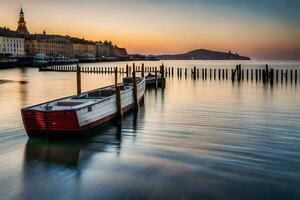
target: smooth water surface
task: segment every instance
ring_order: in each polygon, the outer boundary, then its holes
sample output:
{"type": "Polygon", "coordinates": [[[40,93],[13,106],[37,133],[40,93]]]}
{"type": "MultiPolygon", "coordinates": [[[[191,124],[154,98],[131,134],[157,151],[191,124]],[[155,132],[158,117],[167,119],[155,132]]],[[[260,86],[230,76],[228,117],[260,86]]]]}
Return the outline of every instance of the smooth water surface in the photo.
{"type": "MultiPolygon", "coordinates": [[[[82,139],[64,140],[28,139],[22,124],[20,108],[76,93],[75,73],[41,72],[33,68],[0,70],[0,199],[152,199],[300,199],[300,83],[265,85],[259,82],[244,81],[240,83],[228,81],[208,80],[195,80],[168,76],[165,90],[148,89],[145,94],[144,103],[138,113],[128,113],[122,122],[113,121],[91,131],[90,136],[82,139]]],[[[84,91],[114,83],[113,75],[82,74],[84,91]]],[[[230,61],[205,62],[195,61],[165,61],[165,66],[180,66],[184,67],[201,66],[225,66],[232,67],[237,63],[230,61]]],[[[271,67],[292,68],[300,68],[300,62],[269,62],[271,67]]],[[[86,64],[86,66],[118,66],[125,67],[125,62],[100,64],[86,64]]],[[[263,62],[246,61],[244,65],[263,67],[263,62]]],[[[158,66],[161,62],[148,62],[145,66],[158,66]]]]}

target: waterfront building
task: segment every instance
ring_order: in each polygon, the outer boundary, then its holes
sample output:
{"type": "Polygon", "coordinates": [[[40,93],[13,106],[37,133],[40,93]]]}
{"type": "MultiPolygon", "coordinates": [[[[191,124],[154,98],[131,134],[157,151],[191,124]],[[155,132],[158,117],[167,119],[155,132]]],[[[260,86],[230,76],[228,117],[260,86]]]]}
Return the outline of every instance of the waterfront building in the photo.
{"type": "Polygon", "coordinates": [[[112,54],[112,45],[100,42],[99,42],[97,43],[96,44],[96,56],[99,58],[106,57],[110,57],[112,54]]]}
{"type": "Polygon", "coordinates": [[[26,23],[23,10],[21,7],[21,10],[19,14],[19,19],[18,24],[17,33],[24,34],[29,34],[29,32],[26,26],[26,23]]]}
{"type": "Polygon", "coordinates": [[[62,56],[69,57],[73,57],[73,48],[72,44],[70,40],[64,37],[60,36],[40,35],[34,35],[26,39],[25,44],[25,50],[28,55],[45,54],[46,56],[53,57],[62,56]]]}
{"type": "Polygon", "coordinates": [[[95,57],[96,55],[96,47],[94,43],[92,42],[87,41],[75,38],[72,38],[73,46],[73,55],[76,57],[81,57],[86,55],[90,55],[95,57]]]}
{"type": "Polygon", "coordinates": [[[10,30],[6,28],[0,28],[0,53],[1,55],[14,56],[20,56],[25,54],[24,45],[24,38],[20,37],[20,35],[15,32],[10,30]]]}
{"type": "Polygon", "coordinates": [[[117,45],[113,46],[111,42],[107,42],[101,43],[103,42],[100,42],[96,43],[96,54],[98,58],[105,57],[124,57],[128,55],[126,49],[124,48],[119,48],[117,45]]]}

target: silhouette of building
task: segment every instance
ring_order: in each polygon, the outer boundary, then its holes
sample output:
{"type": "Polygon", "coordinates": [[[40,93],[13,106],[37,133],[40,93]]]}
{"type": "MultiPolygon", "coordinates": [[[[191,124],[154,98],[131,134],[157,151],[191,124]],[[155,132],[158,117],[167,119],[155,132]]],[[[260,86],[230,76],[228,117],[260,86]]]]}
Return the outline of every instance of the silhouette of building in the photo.
{"type": "Polygon", "coordinates": [[[17,33],[24,34],[29,34],[29,32],[26,26],[26,21],[25,21],[23,9],[21,7],[21,11],[20,11],[18,24],[17,33]]]}

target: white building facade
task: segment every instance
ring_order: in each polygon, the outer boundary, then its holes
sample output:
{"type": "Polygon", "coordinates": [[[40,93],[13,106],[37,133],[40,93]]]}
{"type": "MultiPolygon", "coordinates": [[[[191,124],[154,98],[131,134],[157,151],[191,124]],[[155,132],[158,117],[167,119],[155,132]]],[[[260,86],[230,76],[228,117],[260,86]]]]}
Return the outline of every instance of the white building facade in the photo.
{"type": "Polygon", "coordinates": [[[22,38],[10,37],[0,36],[0,54],[10,54],[14,56],[20,56],[25,55],[25,49],[24,44],[25,40],[22,38]]]}

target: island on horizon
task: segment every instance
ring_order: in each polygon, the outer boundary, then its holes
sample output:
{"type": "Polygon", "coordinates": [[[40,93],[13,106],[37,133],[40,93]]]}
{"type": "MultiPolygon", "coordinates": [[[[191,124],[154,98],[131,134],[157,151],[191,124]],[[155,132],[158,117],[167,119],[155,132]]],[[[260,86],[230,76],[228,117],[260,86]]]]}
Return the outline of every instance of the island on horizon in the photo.
{"type": "Polygon", "coordinates": [[[185,53],[181,54],[165,55],[156,55],[157,58],[161,60],[251,60],[251,58],[247,56],[242,56],[237,53],[233,53],[230,51],[226,53],[226,52],[215,51],[204,49],[198,49],[185,53]]]}

